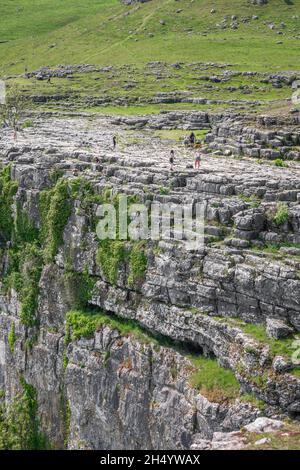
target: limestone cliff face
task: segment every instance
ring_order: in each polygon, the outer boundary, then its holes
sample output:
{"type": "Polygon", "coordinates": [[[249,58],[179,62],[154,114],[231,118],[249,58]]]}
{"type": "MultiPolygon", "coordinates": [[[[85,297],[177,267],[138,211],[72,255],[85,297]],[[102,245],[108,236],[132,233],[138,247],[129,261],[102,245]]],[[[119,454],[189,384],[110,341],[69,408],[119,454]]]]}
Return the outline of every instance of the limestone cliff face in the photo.
{"type": "Polygon", "coordinates": [[[6,393],[2,398],[9,402],[21,389],[20,376],[36,389],[40,427],[55,447],[98,449],[189,449],[197,438],[211,439],[214,432],[238,430],[263,413],[272,417],[284,414],[296,419],[300,412],[300,379],[294,372],[290,349],[300,329],[299,316],[300,281],[298,275],[299,263],[296,257],[276,258],[251,250],[245,240],[261,240],[260,233],[288,234],[292,241],[298,238],[298,212],[296,202],[292,202],[284,225],[277,225],[268,218],[272,196],[277,197],[284,185],[295,183],[296,176],[286,170],[284,179],[274,170],[272,186],[263,171],[254,169],[250,184],[237,161],[226,175],[216,173],[216,165],[201,174],[185,168],[170,177],[168,170],[145,155],[142,162],[137,148],[118,157],[105,145],[112,134],[111,126],[102,122],[103,155],[99,155],[99,140],[95,142],[91,136],[89,148],[78,150],[82,122],[64,121],[64,129],[60,128],[61,123],[50,120],[48,124],[37,122],[34,135],[12,147],[9,136],[5,135],[1,147],[2,159],[6,169],[1,174],[1,208],[5,217],[1,219],[0,368],[0,389],[6,393]],[[154,200],[205,201],[207,244],[197,251],[186,251],[183,243],[172,240],[146,243],[136,246],[130,242],[101,246],[95,232],[96,212],[109,187],[113,195],[122,190],[146,202],[150,191],[154,200]],[[241,192],[254,187],[255,180],[258,188],[268,187],[266,205],[255,208],[235,195],[237,186],[241,192]],[[291,336],[285,341],[267,337],[264,326],[276,317],[291,336]],[[209,367],[216,367],[216,374],[230,373],[230,391],[226,384],[209,387],[209,376],[201,380],[209,367]],[[209,358],[208,366],[196,361],[204,356],[209,358]],[[255,397],[251,404],[243,399],[244,395],[255,397]],[[60,141],[60,132],[68,136],[68,141],[60,141]],[[168,184],[167,195],[160,189],[168,184]],[[226,234],[231,243],[223,242],[226,234]],[[194,373],[199,383],[195,386],[194,373]]]}

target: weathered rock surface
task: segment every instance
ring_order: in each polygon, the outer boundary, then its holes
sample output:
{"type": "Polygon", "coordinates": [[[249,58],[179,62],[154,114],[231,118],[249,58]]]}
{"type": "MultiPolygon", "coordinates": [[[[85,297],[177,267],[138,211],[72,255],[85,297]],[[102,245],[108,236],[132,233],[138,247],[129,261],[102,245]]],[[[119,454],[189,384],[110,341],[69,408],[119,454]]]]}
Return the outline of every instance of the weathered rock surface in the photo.
{"type": "MultiPolygon", "coordinates": [[[[34,343],[29,349],[27,340],[32,331],[21,322],[21,300],[13,288],[7,291],[1,284],[0,305],[0,385],[9,401],[19,388],[19,374],[37,389],[41,423],[52,442],[60,448],[66,439],[69,448],[108,449],[150,449],[227,448],[243,446],[242,437],[235,433],[263,414],[257,407],[239,400],[217,403],[191,388],[189,381],[191,365],[188,356],[175,348],[145,344],[133,337],[120,335],[116,329],[104,326],[89,339],[78,339],[65,346],[65,315],[74,305],[74,292],[66,282],[66,273],[82,274],[87,270],[95,284],[89,304],[111,315],[133,320],[152,333],[162,335],[198,353],[213,357],[223,366],[233,371],[241,386],[241,393],[249,393],[265,403],[264,416],[271,418],[286,415],[298,419],[300,411],[300,379],[293,372],[296,366],[289,354],[277,347],[279,339],[287,334],[296,342],[300,328],[300,261],[294,251],[269,253],[263,250],[267,243],[300,243],[300,180],[297,161],[284,169],[270,164],[258,165],[254,159],[204,155],[200,170],[193,170],[194,152],[169,141],[162,142],[148,127],[148,119],[98,119],[91,123],[83,116],[74,118],[36,117],[33,128],[26,128],[15,143],[8,128],[1,131],[0,152],[2,163],[11,163],[11,175],[19,184],[13,210],[19,202],[35,225],[40,226],[39,198],[42,190],[52,185],[54,170],[71,182],[81,175],[100,194],[107,189],[138,196],[141,201],[154,201],[180,203],[202,202],[205,209],[205,245],[194,251],[187,251],[184,242],[172,239],[147,244],[147,268],[143,280],[132,285],[128,282],[129,267],[127,259],[120,262],[115,282],[111,282],[97,261],[98,241],[91,221],[96,214],[97,203],[88,211],[76,198],[72,201],[70,215],[63,231],[63,240],[52,263],[44,265],[40,279],[37,311],[38,327],[34,343]],[[66,402],[70,408],[70,426],[67,433],[61,410],[66,402]],[[12,353],[8,338],[13,322],[15,326],[16,342],[12,353]],[[175,172],[169,170],[169,148],[175,148],[175,172]],[[280,204],[284,204],[284,218],[278,224],[280,204]],[[252,335],[248,324],[256,325],[260,335],[252,335]],[[112,149],[112,135],[117,135],[117,150],[112,149]],[[132,134],[131,126],[142,128],[132,134]]],[[[1,276],[6,275],[9,244],[1,240],[1,276]]],[[[195,115],[201,125],[212,125],[205,114],[195,115]]],[[[172,115],[163,116],[154,119],[172,119],[172,115]]],[[[298,138],[298,129],[290,133],[298,138]]]]}

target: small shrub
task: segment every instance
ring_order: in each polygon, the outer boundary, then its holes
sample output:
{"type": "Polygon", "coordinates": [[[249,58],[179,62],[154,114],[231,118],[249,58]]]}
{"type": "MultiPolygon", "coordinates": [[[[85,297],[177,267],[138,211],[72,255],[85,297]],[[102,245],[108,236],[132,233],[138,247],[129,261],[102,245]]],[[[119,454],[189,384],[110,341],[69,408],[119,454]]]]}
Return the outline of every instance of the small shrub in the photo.
{"type": "Polygon", "coordinates": [[[141,282],[144,280],[147,268],[147,264],[148,260],[145,251],[145,242],[136,242],[133,246],[130,252],[129,257],[129,267],[130,271],[128,279],[128,285],[130,286],[137,282],[141,282]]]}
{"type": "Polygon", "coordinates": [[[10,330],[8,334],[8,341],[11,352],[14,353],[16,339],[15,328],[15,324],[16,323],[12,322],[10,330]]]}
{"type": "Polygon", "coordinates": [[[32,243],[38,240],[39,236],[39,230],[35,227],[30,218],[26,212],[22,207],[21,203],[18,201],[16,205],[16,214],[15,229],[14,240],[17,244],[28,243],[32,243]]]}
{"type": "Polygon", "coordinates": [[[116,284],[118,276],[119,269],[121,264],[125,259],[126,254],[125,251],[124,242],[119,240],[111,240],[107,239],[100,242],[98,247],[96,259],[102,270],[104,275],[111,284],[116,284]]]}
{"type": "Polygon", "coordinates": [[[22,124],[22,128],[24,129],[33,127],[33,121],[31,120],[27,120],[22,124]]]}
{"type": "Polygon", "coordinates": [[[160,191],[160,195],[169,195],[170,191],[170,188],[165,187],[161,187],[159,191],[160,191]]]}
{"type": "Polygon", "coordinates": [[[0,172],[0,240],[8,241],[11,240],[14,227],[13,212],[12,206],[13,200],[18,188],[18,182],[11,180],[11,165],[6,165],[0,172]]]}
{"type": "Polygon", "coordinates": [[[16,396],[14,400],[8,405],[2,404],[0,408],[0,450],[40,450],[49,448],[49,444],[45,436],[39,431],[39,421],[37,415],[38,408],[37,401],[37,394],[35,389],[21,377],[22,392],[16,396]]]}
{"type": "Polygon", "coordinates": [[[25,252],[23,254],[24,258],[21,269],[22,279],[23,279],[22,286],[20,291],[21,309],[20,317],[22,322],[25,326],[31,327],[35,326],[36,322],[35,313],[37,308],[39,291],[39,283],[43,266],[42,255],[40,250],[34,245],[27,245],[25,252]]]}
{"type": "Polygon", "coordinates": [[[277,209],[273,219],[274,223],[278,226],[282,225],[288,220],[289,216],[288,206],[286,204],[282,203],[281,203],[277,205],[277,209]]]}
{"type": "Polygon", "coordinates": [[[68,183],[66,180],[60,179],[52,189],[42,191],[40,194],[40,199],[39,203],[40,207],[41,223],[41,240],[44,247],[44,254],[45,262],[51,262],[56,254],[59,247],[63,242],[63,232],[71,213],[70,195],[69,192],[68,183]]]}
{"type": "Polygon", "coordinates": [[[96,279],[89,275],[87,268],[81,273],[75,272],[71,270],[66,269],[64,275],[65,285],[71,295],[72,299],[72,304],[74,309],[86,308],[92,296],[92,292],[96,282],[96,279]]]}
{"type": "Polygon", "coordinates": [[[274,165],[278,167],[288,167],[288,166],[282,159],[278,158],[274,161],[274,165]]]}

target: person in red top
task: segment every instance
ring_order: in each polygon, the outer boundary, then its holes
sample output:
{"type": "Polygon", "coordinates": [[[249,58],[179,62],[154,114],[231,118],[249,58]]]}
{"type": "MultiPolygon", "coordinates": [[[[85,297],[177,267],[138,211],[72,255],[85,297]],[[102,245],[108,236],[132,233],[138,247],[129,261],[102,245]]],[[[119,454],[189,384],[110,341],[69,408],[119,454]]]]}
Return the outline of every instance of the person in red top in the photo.
{"type": "Polygon", "coordinates": [[[201,158],[201,153],[198,151],[196,155],[195,162],[195,169],[199,169],[200,168],[201,158]]]}

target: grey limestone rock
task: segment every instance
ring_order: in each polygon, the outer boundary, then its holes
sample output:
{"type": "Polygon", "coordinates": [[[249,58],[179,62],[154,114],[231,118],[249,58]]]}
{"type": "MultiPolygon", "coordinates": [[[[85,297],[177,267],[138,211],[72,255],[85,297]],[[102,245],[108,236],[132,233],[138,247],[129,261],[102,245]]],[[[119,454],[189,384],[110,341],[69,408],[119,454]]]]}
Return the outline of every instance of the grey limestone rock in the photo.
{"type": "Polygon", "coordinates": [[[268,318],[267,320],[266,331],[268,335],[269,336],[278,339],[284,338],[292,335],[293,333],[293,329],[287,325],[284,321],[274,318],[268,318]]]}

